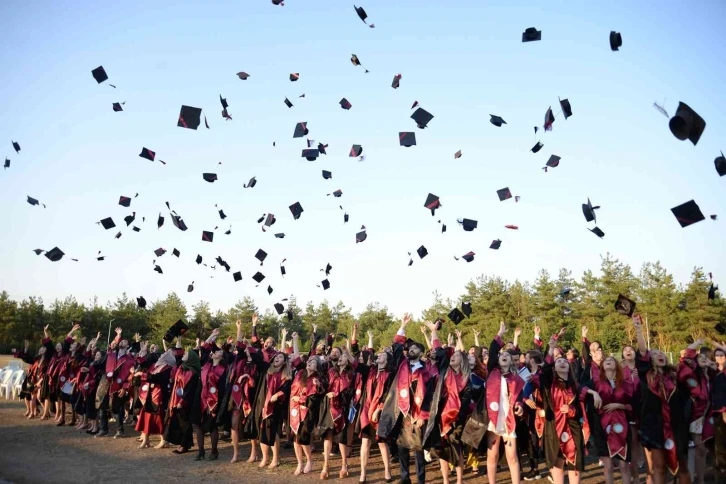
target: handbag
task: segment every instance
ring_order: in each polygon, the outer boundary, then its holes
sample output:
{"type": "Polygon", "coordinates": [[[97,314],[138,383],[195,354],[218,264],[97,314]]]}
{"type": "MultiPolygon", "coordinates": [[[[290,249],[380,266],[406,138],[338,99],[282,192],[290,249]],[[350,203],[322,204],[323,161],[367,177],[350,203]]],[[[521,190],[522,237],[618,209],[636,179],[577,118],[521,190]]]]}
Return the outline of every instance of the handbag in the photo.
{"type": "Polygon", "coordinates": [[[461,441],[473,448],[478,448],[487,430],[488,424],[488,419],[483,418],[482,414],[476,412],[469,416],[465,424],[461,437],[461,441]]]}

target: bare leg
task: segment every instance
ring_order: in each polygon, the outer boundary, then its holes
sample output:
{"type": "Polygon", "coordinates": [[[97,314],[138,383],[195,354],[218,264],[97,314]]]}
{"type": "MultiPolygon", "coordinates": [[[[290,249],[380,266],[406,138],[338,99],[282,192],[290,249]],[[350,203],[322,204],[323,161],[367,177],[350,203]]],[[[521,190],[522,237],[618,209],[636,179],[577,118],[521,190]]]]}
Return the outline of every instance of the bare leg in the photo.
{"type": "Polygon", "coordinates": [[[558,458],[556,462],[554,467],[550,468],[550,474],[555,484],[564,484],[565,479],[564,474],[565,476],[564,467],[564,462],[562,458],[558,458]]]}
{"type": "Polygon", "coordinates": [[[340,478],[347,477],[348,473],[348,467],[347,463],[349,451],[348,446],[344,444],[340,443],[339,446],[339,452],[340,450],[342,464],[340,474],[340,478]]]}
{"type": "Polygon", "coordinates": [[[648,462],[648,466],[653,477],[653,484],[666,484],[666,472],[665,457],[662,450],[655,450],[645,449],[646,458],[648,462]]]}
{"type": "Polygon", "coordinates": [[[520,469],[517,448],[517,442],[516,438],[507,438],[505,441],[505,452],[511,478],[512,484],[520,484],[520,469]]]}
{"type": "Polygon", "coordinates": [[[231,428],[231,438],[233,446],[233,455],[230,463],[234,463],[238,461],[239,448],[239,419],[240,421],[239,411],[234,411],[232,415],[231,428]]]}
{"type": "Polygon", "coordinates": [[[250,440],[250,449],[251,447],[250,455],[247,461],[249,463],[253,462],[257,460],[257,448],[259,444],[259,441],[255,439],[251,439],[253,440],[250,440]]]}
{"type": "Polygon", "coordinates": [[[274,445],[272,447],[273,455],[272,460],[270,463],[269,468],[273,468],[279,466],[279,446],[280,448],[279,438],[276,438],[275,441],[274,445]]]}
{"type": "Polygon", "coordinates": [[[497,465],[499,458],[499,441],[500,437],[493,433],[487,432],[486,436],[487,442],[487,475],[489,484],[496,484],[497,465]]]}
{"type": "Polygon", "coordinates": [[[141,443],[138,448],[141,449],[150,447],[149,446],[149,436],[145,433],[142,432],[141,435],[141,443]]]}
{"type": "Polygon", "coordinates": [[[443,484],[449,484],[449,466],[448,461],[447,461],[443,459],[439,459],[439,463],[443,482],[443,484]]]}
{"type": "Polygon", "coordinates": [[[43,402],[43,413],[40,419],[41,420],[45,420],[49,419],[50,413],[50,401],[47,397],[43,402]]]}
{"type": "Polygon", "coordinates": [[[329,462],[330,454],[332,447],[332,435],[328,435],[323,442],[323,455],[324,461],[323,468],[321,472],[321,479],[327,479],[329,472],[329,462]]]}
{"type": "Polygon", "coordinates": [[[601,457],[600,459],[603,464],[604,475],[606,484],[614,484],[614,475],[613,462],[610,457],[601,457]]]}
{"type": "Polygon", "coordinates": [[[692,475],[694,484],[703,484],[704,480],[706,465],[707,449],[702,440],[702,434],[692,434],[692,440],[695,445],[695,454],[694,458],[695,462],[695,473],[692,475]]]}
{"type": "Polygon", "coordinates": [[[297,476],[301,474],[303,469],[303,453],[302,446],[296,442],[293,442],[294,450],[297,461],[297,467],[293,474],[297,476]]]}
{"type": "Polygon", "coordinates": [[[360,454],[360,477],[359,482],[365,482],[366,478],[366,468],[368,464],[370,449],[370,441],[367,437],[363,437],[361,441],[360,454]]]}
{"type": "Polygon", "coordinates": [[[391,479],[390,466],[390,451],[388,446],[386,442],[379,442],[379,450],[380,450],[384,466],[384,477],[387,481],[391,479]]]}
{"type": "Polygon", "coordinates": [[[579,471],[575,470],[569,470],[568,472],[568,476],[569,484],[579,484],[580,482],[580,476],[579,471]]]}
{"type": "Polygon", "coordinates": [[[622,484],[632,484],[631,469],[630,463],[620,460],[618,460],[618,464],[621,474],[622,484]]]}
{"type": "Polygon", "coordinates": [[[262,458],[260,464],[257,466],[261,468],[266,466],[268,460],[270,447],[267,445],[261,443],[260,445],[262,454],[262,458]]]}
{"type": "Polygon", "coordinates": [[[303,473],[306,474],[310,473],[312,469],[312,465],[311,446],[309,445],[303,445],[301,446],[306,458],[306,464],[304,468],[303,473]]]}

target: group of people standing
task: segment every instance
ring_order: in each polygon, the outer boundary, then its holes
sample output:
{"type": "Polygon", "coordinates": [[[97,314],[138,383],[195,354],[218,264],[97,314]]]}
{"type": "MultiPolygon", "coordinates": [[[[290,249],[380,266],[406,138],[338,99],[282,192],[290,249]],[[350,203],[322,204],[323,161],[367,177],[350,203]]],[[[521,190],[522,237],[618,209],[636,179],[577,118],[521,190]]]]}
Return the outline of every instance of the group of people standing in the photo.
{"type": "Polygon", "coordinates": [[[81,326],[75,325],[62,342],[53,345],[47,326],[38,355],[29,354],[29,343],[15,355],[30,365],[22,390],[27,418],[54,419],[62,427],[70,409],[72,425],[98,438],[108,435],[109,415],[116,417],[116,438],[124,437],[127,412],[135,418],[141,448],[149,448],[151,436],[161,436],[156,448],[173,446],[175,455],[189,453],[196,446],[195,460],[217,460],[220,431],[229,431],[233,445],[232,464],[240,459],[240,441],[250,441],[248,462],[272,468],[280,465],[280,447],[283,434],[294,449],[297,463],[294,475],[313,472],[313,445],[322,448],[321,480],[333,473],[333,456],[340,456],[339,478],[350,476],[349,458],[354,447],[360,445],[360,482],[365,482],[373,442],[381,452],[385,482],[393,482],[391,462],[399,461],[399,483],[411,483],[411,457],[418,483],[426,483],[426,463],[437,459],[444,484],[462,481],[466,466],[479,472],[479,456],[485,457],[488,483],[495,483],[501,455],[505,457],[512,483],[543,478],[538,465],[544,460],[551,482],[578,484],[587,453],[599,457],[605,482],[614,483],[616,467],[625,484],[636,482],[642,465],[649,483],[663,484],[671,473],[682,483],[704,481],[708,445],[714,442],[716,466],[724,469],[723,448],[726,441],[726,347],[718,345],[712,351],[697,340],[684,351],[679,362],[673,366],[662,351],[648,349],[639,315],[632,317],[638,346],[623,346],[620,360],[604,355],[601,344],[587,339],[587,328],[582,328],[582,353],[558,345],[564,329],[544,343],[536,326],[532,349],[522,353],[519,347],[520,330],[516,328],[512,342],[505,342],[506,327],[503,322],[488,348],[479,346],[479,333],[474,331],[475,345],[465,350],[459,330],[442,342],[439,335],[442,320],[421,325],[424,343],[416,342],[405,334],[412,315],[405,314],[392,344],[375,349],[371,332],[365,347],[358,344],[356,324],[349,341],[334,347],[334,335],[320,336],[313,325],[310,350],[302,354],[297,332],[288,340],[284,328],[279,349],[274,338],[259,339],[256,314],[252,319],[251,338],[244,338],[242,323],[237,321],[237,337],[218,343],[219,329],[186,350],[180,335],[174,347],[161,349],[135,335],[133,343],[122,337],[121,327],[105,352],[98,347],[99,334],[89,342],[75,335],[81,326]],[[207,456],[204,439],[209,433],[212,447],[207,456]]]}

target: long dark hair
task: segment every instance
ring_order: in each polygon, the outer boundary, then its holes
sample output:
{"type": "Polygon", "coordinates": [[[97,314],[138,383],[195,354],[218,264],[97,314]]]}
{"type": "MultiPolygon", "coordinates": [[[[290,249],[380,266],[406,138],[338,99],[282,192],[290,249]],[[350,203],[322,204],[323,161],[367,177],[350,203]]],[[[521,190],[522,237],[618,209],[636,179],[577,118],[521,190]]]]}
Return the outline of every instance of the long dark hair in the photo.
{"type": "Polygon", "coordinates": [[[321,368],[321,362],[317,357],[313,356],[306,361],[306,366],[297,371],[300,375],[300,382],[304,387],[307,383],[308,375],[307,368],[307,364],[313,359],[316,363],[316,370],[309,376],[319,376],[321,368]]]}

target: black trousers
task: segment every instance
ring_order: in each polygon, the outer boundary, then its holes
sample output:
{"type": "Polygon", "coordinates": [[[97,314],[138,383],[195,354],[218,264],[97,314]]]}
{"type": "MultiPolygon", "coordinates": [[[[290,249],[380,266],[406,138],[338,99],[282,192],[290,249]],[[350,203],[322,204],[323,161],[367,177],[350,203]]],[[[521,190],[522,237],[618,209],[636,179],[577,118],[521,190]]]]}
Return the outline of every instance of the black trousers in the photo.
{"type": "MultiPolygon", "coordinates": [[[[124,429],[125,409],[126,403],[128,400],[128,396],[124,397],[119,397],[118,395],[114,395],[111,399],[111,410],[116,417],[117,423],[117,430],[123,433],[124,429]]],[[[109,409],[108,402],[109,396],[107,395],[104,403],[101,407],[100,417],[101,429],[103,431],[108,431],[108,423],[109,409]]]]}
{"type": "MultiPolygon", "coordinates": [[[[400,481],[410,480],[410,473],[409,469],[410,463],[410,450],[399,445],[398,449],[398,453],[400,469],[400,481]]],[[[419,484],[425,484],[425,468],[426,464],[423,451],[414,451],[417,479],[419,484]]]]}

